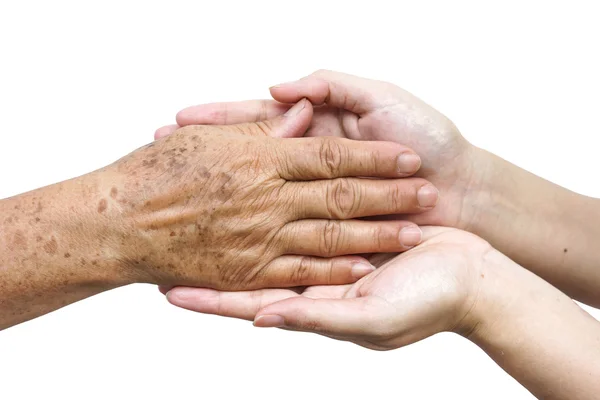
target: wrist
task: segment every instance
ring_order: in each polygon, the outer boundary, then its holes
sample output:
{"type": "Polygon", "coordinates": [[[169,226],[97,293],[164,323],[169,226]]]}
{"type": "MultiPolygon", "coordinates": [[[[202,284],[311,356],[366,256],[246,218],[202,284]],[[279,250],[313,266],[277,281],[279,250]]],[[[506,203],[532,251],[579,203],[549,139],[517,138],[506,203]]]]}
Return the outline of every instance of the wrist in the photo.
{"type": "MultiPolygon", "coordinates": [[[[110,195],[111,181],[103,170],[41,189],[46,191],[44,201],[54,207],[46,216],[43,228],[46,232],[51,231],[56,240],[56,254],[48,254],[60,258],[64,264],[82,271],[80,280],[99,286],[116,287],[136,282],[135,275],[128,264],[124,262],[123,249],[126,240],[121,208],[112,203],[110,195]]],[[[53,247],[52,241],[50,243],[49,247],[53,247]]]]}
{"type": "Polygon", "coordinates": [[[460,212],[460,217],[457,228],[477,234],[480,230],[480,227],[487,223],[486,219],[489,218],[490,211],[498,200],[498,192],[496,179],[498,170],[502,168],[498,163],[499,159],[492,154],[484,150],[473,145],[470,145],[463,155],[461,165],[461,171],[457,171],[457,176],[464,177],[459,185],[461,191],[462,201],[462,206],[460,212]]]}
{"type": "Polygon", "coordinates": [[[520,267],[507,257],[492,247],[486,254],[482,261],[482,267],[475,286],[473,299],[468,310],[456,332],[479,345],[485,344],[489,339],[500,332],[504,332],[511,321],[512,316],[520,312],[520,303],[523,292],[521,284],[528,285],[524,282],[529,280],[532,274],[520,267]]]}

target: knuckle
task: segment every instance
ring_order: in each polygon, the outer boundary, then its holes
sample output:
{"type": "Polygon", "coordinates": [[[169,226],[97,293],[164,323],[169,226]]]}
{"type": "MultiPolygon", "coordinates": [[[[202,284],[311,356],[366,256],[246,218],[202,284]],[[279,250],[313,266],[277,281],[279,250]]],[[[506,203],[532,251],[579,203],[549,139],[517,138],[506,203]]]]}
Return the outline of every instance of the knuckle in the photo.
{"type": "Polygon", "coordinates": [[[306,319],[301,322],[301,328],[308,331],[317,332],[324,332],[325,330],[322,323],[321,324],[318,320],[310,319],[306,319]]]}
{"type": "Polygon", "coordinates": [[[320,142],[319,149],[319,156],[322,166],[326,169],[327,173],[331,176],[339,172],[345,155],[345,151],[340,142],[332,138],[322,138],[320,142]]]}
{"type": "Polygon", "coordinates": [[[332,181],[331,180],[327,194],[327,202],[329,213],[334,219],[346,219],[352,217],[360,206],[361,196],[356,184],[352,181],[348,179],[337,179],[332,181]]]}
{"type": "Polygon", "coordinates": [[[337,221],[326,221],[322,234],[321,247],[320,251],[321,255],[330,257],[336,254],[340,248],[342,237],[342,228],[341,224],[337,221]]]}
{"type": "Polygon", "coordinates": [[[373,227],[373,232],[372,236],[378,249],[383,249],[385,240],[386,233],[382,226],[379,224],[373,227]]]}
{"type": "Polygon", "coordinates": [[[315,263],[313,258],[307,256],[305,257],[301,257],[298,263],[296,268],[292,271],[291,281],[298,284],[311,281],[314,277],[315,263]]]}
{"type": "Polygon", "coordinates": [[[391,207],[395,211],[399,211],[404,209],[405,205],[405,198],[404,193],[398,184],[394,184],[390,186],[387,198],[389,199],[391,207]]]}

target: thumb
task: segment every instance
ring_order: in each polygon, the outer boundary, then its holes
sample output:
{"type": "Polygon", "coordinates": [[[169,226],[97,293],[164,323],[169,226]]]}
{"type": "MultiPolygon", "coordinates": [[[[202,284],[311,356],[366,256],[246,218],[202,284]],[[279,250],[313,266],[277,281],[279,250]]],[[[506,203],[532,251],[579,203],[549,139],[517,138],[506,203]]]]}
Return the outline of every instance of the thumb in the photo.
{"type": "Polygon", "coordinates": [[[283,300],[272,304],[259,311],[254,320],[254,325],[258,327],[278,327],[344,337],[351,337],[370,334],[373,329],[377,329],[387,319],[379,317],[383,307],[378,307],[373,303],[378,299],[366,297],[338,299],[313,299],[301,296],[283,300]]]}
{"type": "Polygon", "coordinates": [[[270,88],[271,95],[276,100],[283,103],[292,103],[301,98],[307,98],[313,105],[321,105],[325,104],[361,115],[375,110],[397,100],[395,95],[399,88],[390,89],[394,85],[333,71],[321,70],[297,81],[280,84],[270,88]]]}
{"type": "Polygon", "coordinates": [[[267,129],[262,129],[266,134],[272,137],[281,138],[302,137],[310,126],[313,114],[313,106],[307,99],[302,99],[283,114],[273,119],[262,122],[251,123],[248,125],[266,125],[267,129]]]}

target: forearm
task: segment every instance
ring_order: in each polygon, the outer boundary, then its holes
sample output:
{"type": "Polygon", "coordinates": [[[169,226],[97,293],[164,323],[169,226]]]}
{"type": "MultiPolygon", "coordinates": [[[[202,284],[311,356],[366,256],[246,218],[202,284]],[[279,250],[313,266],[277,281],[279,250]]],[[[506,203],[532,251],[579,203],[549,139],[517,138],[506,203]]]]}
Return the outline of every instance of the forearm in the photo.
{"type": "Polygon", "coordinates": [[[594,306],[600,306],[600,247],[596,244],[600,238],[600,201],[570,191],[536,176],[502,159],[482,150],[477,150],[478,165],[482,166],[481,181],[473,191],[466,205],[470,210],[464,214],[474,215],[465,228],[487,240],[503,253],[576,299],[594,306]]]}
{"type": "Polygon", "coordinates": [[[575,304],[572,300],[546,282],[520,267],[498,253],[489,272],[485,276],[478,303],[474,312],[480,322],[469,337],[484,350],[505,370],[539,398],[548,399],[595,399],[600,391],[600,323],[575,304]]]}
{"type": "Polygon", "coordinates": [[[107,223],[111,218],[109,210],[103,210],[101,205],[102,181],[97,174],[90,174],[83,177],[50,186],[0,201],[0,330],[49,312],[71,303],[115,287],[129,283],[120,266],[116,253],[111,224],[107,223]]]}

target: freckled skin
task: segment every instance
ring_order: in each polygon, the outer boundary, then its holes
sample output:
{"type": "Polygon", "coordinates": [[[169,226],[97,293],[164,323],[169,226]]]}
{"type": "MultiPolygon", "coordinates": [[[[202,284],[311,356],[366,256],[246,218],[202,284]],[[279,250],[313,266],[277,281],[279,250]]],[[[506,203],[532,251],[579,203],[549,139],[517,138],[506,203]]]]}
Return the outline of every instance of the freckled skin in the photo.
{"type": "MultiPolygon", "coordinates": [[[[349,242],[338,228],[338,239],[332,239],[330,218],[348,219],[331,215],[339,201],[328,195],[339,168],[352,168],[351,158],[361,153],[348,141],[321,138],[291,139],[282,140],[267,137],[272,125],[260,123],[218,127],[188,126],[168,137],[143,147],[102,169],[83,176],[0,201],[0,330],[109,289],[138,282],[166,285],[189,285],[234,290],[307,284],[348,283],[356,280],[350,273],[350,265],[363,259],[345,256],[344,268],[332,270],[338,264],[325,258],[350,253],[330,246],[349,242]],[[303,247],[293,247],[299,222],[305,222],[312,236],[300,241],[303,247]],[[298,260],[303,261],[298,274],[298,260]]],[[[368,170],[361,169],[343,176],[397,177],[397,156],[407,148],[389,143],[372,144],[359,165],[366,165],[368,160],[379,160],[368,170]]],[[[380,224],[391,228],[376,230],[389,239],[372,241],[388,247],[357,252],[400,251],[397,234],[403,225],[387,222],[363,222],[367,225],[380,224]]],[[[368,204],[387,204],[389,196],[405,179],[385,179],[381,181],[380,195],[368,204]]],[[[372,187],[376,181],[371,179],[341,178],[335,182],[353,180],[352,187],[372,187]]],[[[408,183],[411,193],[428,182],[416,178],[408,183]]],[[[357,217],[383,214],[379,209],[370,213],[363,211],[357,217]]],[[[409,210],[393,209],[389,214],[409,210]]]]}
{"type": "Polygon", "coordinates": [[[107,200],[105,199],[101,199],[98,204],[98,208],[97,209],[98,213],[102,213],[106,210],[107,206],[107,200]]]}

